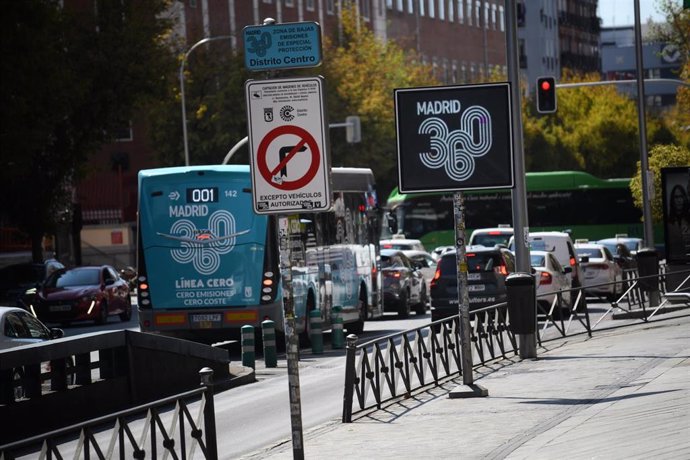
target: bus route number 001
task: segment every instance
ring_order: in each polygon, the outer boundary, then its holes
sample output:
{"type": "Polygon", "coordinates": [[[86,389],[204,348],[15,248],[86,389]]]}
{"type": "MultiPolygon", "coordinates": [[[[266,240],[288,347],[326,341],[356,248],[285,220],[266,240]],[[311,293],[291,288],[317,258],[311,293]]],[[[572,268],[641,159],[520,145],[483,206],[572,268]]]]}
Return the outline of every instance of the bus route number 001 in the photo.
{"type": "Polygon", "coordinates": [[[218,202],[218,187],[208,187],[206,188],[187,188],[187,203],[213,203],[218,202]]]}

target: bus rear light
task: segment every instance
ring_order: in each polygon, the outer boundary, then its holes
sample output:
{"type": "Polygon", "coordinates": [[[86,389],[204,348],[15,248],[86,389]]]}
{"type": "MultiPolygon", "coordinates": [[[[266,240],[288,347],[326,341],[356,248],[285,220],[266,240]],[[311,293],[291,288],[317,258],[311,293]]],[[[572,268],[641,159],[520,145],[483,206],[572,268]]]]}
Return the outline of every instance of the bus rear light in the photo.
{"type": "Polygon", "coordinates": [[[268,271],[264,273],[264,277],[267,278],[272,278],[274,275],[274,273],[270,271],[268,271]]]}
{"type": "Polygon", "coordinates": [[[266,287],[262,289],[262,292],[267,293],[267,294],[272,292],[272,288],[268,287],[266,287]]]}
{"type": "Polygon", "coordinates": [[[141,283],[139,286],[139,290],[148,290],[149,287],[148,284],[144,283],[141,283]]]}
{"type": "Polygon", "coordinates": [[[272,286],[273,284],[273,280],[271,279],[264,279],[263,282],[264,285],[267,286],[272,286]]]}
{"type": "Polygon", "coordinates": [[[269,301],[271,300],[271,296],[267,295],[263,295],[261,299],[264,301],[269,301]]]}
{"type": "Polygon", "coordinates": [[[150,305],[150,300],[146,299],[142,299],[144,300],[141,300],[141,304],[146,306],[150,305]]]}
{"type": "Polygon", "coordinates": [[[149,292],[147,291],[143,291],[138,294],[143,298],[145,298],[149,296],[149,292]]]}

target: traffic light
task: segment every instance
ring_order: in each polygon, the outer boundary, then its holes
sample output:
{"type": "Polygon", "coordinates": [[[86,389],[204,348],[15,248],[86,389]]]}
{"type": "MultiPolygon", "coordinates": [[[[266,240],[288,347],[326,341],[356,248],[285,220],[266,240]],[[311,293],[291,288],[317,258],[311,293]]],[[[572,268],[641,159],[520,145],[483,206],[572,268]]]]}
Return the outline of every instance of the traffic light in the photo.
{"type": "Polygon", "coordinates": [[[537,86],[536,90],[537,96],[537,111],[540,113],[555,113],[557,108],[556,91],[556,85],[554,77],[539,77],[537,80],[537,86]]]}

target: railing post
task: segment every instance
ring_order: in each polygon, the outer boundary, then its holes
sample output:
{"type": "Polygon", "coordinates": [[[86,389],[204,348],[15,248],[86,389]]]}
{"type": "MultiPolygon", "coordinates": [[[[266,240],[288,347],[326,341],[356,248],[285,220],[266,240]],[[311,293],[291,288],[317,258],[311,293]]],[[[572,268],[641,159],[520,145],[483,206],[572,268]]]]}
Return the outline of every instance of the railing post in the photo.
{"type": "Polygon", "coordinates": [[[262,323],[262,332],[264,360],[266,368],[273,368],[277,367],[277,359],[276,340],[275,325],[274,321],[266,319],[262,323]]]}
{"type": "Polygon", "coordinates": [[[356,346],[358,338],[355,334],[349,334],[346,339],[346,358],[345,379],[345,383],[343,403],[343,408],[342,423],[351,423],[352,419],[352,407],[354,391],[354,384],[356,371],[355,366],[356,350],[356,346]]]}
{"type": "Polygon", "coordinates": [[[204,367],[199,372],[201,383],[205,388],[204,425],[206,447],[207,459],[214,460],[218,460],[216,427],[215,420],[213,377],[214,371],[208,367],[204,367]]]}

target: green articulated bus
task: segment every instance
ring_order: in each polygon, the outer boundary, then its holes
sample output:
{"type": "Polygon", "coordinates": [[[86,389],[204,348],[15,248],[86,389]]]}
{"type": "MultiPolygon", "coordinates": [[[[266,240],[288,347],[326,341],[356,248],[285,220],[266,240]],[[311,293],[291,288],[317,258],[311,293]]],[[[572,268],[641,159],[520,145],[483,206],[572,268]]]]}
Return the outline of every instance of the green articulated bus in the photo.
{"type": "MultiPolygon", "coordinates": [[[[530,231],[569,231],[574,239],[596,240],[621,234],[637,237],[643,237],[642,212],[634,206],[629,186],[630,178],[610,179],[600,179],[584,172],[572,171],[534,172],[526,174],[526,181],[528,208],[528,222],[530,231]]],[[[400,194],[396,188],[391,192],[386,205],[388,211],[397,221],[397,233],[402,233],[407,238],[420,239],[428,250],[438,246],[454,245],[453,194],[446,192],[432,193],[400,194]]],[[[466,213],[465,218],[468,238],[473,228],[496,227],[500,225],[512,226],[512,203],[510,190],[464,191],[466,213]]]]}

